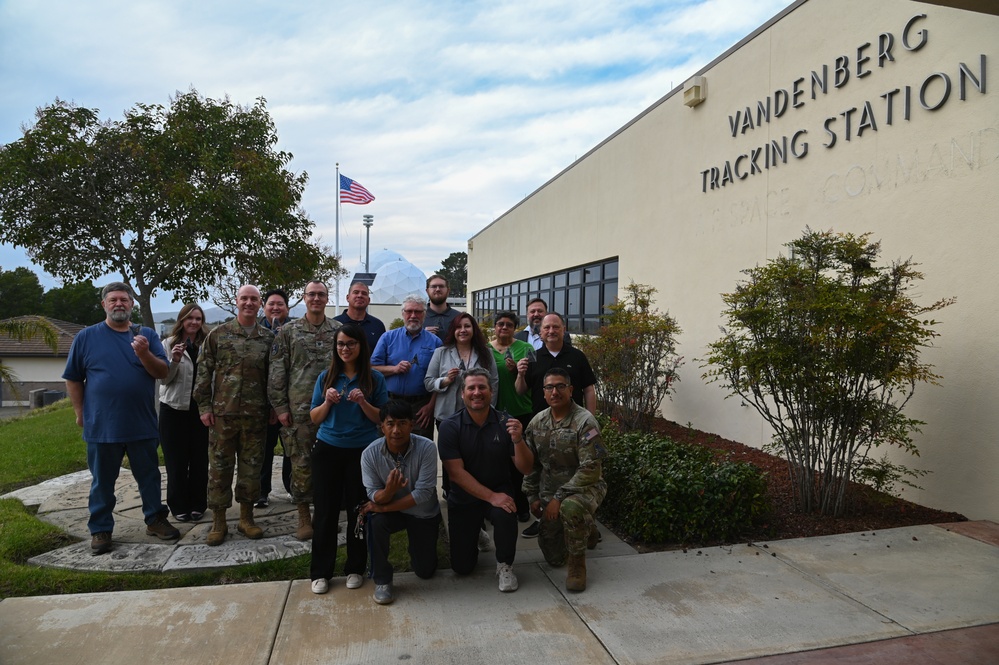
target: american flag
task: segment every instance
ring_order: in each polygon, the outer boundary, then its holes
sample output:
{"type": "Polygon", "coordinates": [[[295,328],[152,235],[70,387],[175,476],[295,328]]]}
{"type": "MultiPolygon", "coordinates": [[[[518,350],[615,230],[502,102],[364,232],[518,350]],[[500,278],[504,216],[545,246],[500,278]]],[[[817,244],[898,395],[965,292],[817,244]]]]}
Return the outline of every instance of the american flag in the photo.
{"type": "Polygon", "coordinates": [[[341,174],[339,177],[340,181],[339,185],[340,191],[340,202],[361,205],[369,203],[376,198],[370,192],[357,182],[341,174]]]}

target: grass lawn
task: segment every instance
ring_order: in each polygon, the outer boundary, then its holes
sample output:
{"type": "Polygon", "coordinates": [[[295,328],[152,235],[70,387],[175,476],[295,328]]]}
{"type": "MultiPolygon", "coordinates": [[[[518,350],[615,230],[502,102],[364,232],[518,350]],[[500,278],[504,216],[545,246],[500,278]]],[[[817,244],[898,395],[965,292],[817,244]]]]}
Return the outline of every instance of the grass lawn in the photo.
{"type": "MultiPolygon", "coordinates": [[[[32,508],[27,508],[15,499],[0,500],[0,598],[23,596],[166,588],[309,578],[310,555],[202,572],[140,573],[99,573],[35,567],[25,563],[33,556],[70,544],[74,539],[56,527],[36,518],[32,508]]],[[[67,400],[14,419],[0,421],[0,494],[68,473],[86,469],[86,448],[67,400]]],[[[398,573],[409,570],[406,533],[393,534],[390,560],[398,573]]],[[[437,544],[442,569],[449,566],[448,554],[442,542],[437,544]]],[[[345,552],[338,553],[338,568],[342,568],[345,552]]]]}

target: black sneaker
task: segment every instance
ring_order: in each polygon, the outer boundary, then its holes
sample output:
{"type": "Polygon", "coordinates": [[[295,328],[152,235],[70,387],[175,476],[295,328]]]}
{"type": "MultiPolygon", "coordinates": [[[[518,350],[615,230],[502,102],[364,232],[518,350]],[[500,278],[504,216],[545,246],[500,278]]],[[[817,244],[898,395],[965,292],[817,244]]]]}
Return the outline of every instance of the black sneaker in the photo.
{"type": "Polygon", "coordinates": [[[536,538],[539,536],[540,528],[540,521],[536,520],[534,523],[522,531],[522,537],[527,538],[536,538]]]}
{"type": "Polygon", "coordinates": [[[269,505],[269,501],[268,497],[261,497],[254,503],[254,507],[260,509],[267,508],[269,505]]]}
{"type": "Polygon", "coordinates": [[[112,550],[112,532],[99,532],[92,535],[91,548],[94,555],[106,554],[112,550]]]}
{"type": "Polygon", "coordinates": [[[164,540],[171,540],[179,538],[180,534],[179,530],[174,527],[161,515],[156,517],[153,522],[147,524],[146,531],[146,535],[155,536],[164,540]]]}

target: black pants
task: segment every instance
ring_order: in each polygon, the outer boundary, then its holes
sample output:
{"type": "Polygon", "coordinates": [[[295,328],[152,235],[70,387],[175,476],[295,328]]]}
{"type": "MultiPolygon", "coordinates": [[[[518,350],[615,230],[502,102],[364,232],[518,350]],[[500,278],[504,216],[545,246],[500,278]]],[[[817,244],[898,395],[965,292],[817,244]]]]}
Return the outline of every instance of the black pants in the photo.
{"type": "Polygon", "coordinates": [[[484,520],[488,520],[492,523],[497,563],[513,564],[516,550],[518,522],[516,513],[509,513],[480,499],[468,504],[458,504],[448,501],[448,521],[452,570],[459,575],[469,574],[474,570],[478,559],[478,537],[484,520]]]}
{"type": "MultiPolygon", "coordinates": [[[[267,498],[272,489],[272,471],[275,448],[278,442],[280,431],[282,427],[280,422],[272,425],[268,425],[263,457],[260,479],[260,498],[267,498]]],[[[291,463],[286,451],[282,463],[282,479],[285,490],[291,495],[290,481],[291,477],[291,463]]]]}
{"type": "Polygon", "coordinates": [[[362,484],[360,460],[363,448],[341,448],[317,441],[313,448],[312,459],[314,512],[313,521],[312,557],[310,567],[311,580],[332,578],[334,574],[337,551],[337,533],[340,510],[345,509],[347,513],[346,558],[344,574],[365,574],[367,562],[367,551],[364,541],[357,538],[355,532],[359,503],[367,498],[362,484]]]}
{"type": "Polygon", "coordinates": [[[386,513],[369,513],[366,517],[366,526],[371,552],[371,562],[372,574],[375,584],[391,584],[393,579],[393,568],[388,559],[391,534],[403,530],[408,532],[410,565],[414,573],[422,579],[429,579],[438,567],[437,543],[441,518],[439,514],[430,518],[422,518],[400,512],[388,512],[386,513]]]}
{"type": "Polygon", "coordinates": [[[197,407],[193,402],[187,411],[177,410],[161,402],[159,416],[160,443],[163,450],[167,480],[166,503],[174,516],[206,511],[207,507],[209,429],[201,422],[197,407]]]}

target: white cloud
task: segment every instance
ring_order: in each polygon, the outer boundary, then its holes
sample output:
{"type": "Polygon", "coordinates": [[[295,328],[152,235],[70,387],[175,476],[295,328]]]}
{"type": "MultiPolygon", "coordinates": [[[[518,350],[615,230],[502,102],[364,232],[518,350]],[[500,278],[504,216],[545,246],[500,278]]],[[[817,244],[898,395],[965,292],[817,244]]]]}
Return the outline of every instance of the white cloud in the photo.
{"type": "MultiPolygon", "coordinates": [[[[614,3],[579,0],[442,1],[431,4],[390,0],[374,3],[227,1],[136,2],[0,0],[0,143],[18,139],[20,125],[31,120],[35,108],[61,98],[100,109],[104,117],[116,118],[137,102],[166,104],[173,93],[195,87],[201,94],[247,104],[264,96],[279,131],[280,148],[295,154],[290,168],[311,174],[303,204],[327,242],[332,243],[336,201],[335,166],[370,189],[378,199],[366,207],[343,205],[343,255],[348,266],[360,255],[361,214],[375,214],[372,248],[391,247],[429,273],[451,252],[464,250],[468,238],[666,94],[669,90],[789,4],[791,0],[624,0],[614,3]]],[[[0,264],[9,269],[19,252],[0,247],[0,264]]]]}

